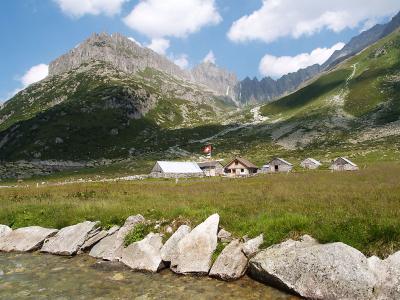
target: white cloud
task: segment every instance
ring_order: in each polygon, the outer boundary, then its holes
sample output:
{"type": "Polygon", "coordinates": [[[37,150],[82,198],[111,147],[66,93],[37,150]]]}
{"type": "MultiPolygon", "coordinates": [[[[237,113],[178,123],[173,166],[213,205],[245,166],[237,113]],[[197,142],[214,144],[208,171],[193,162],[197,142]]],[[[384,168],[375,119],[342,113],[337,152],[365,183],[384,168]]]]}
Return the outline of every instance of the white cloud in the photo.
{"type": "Polygon", "coordinates": [[[44,64],[40,64],[30,68],[21,78],[20,80],[24,88],[32,84],[41,80],[48,76],[48,65],[44,64]]]}
{"type": "Polygon", "coordinates": [[[186,54],[182,54],[176,57],[171,57],[174,63],[180,67],[181,69],[185,69],[187,68],[189,64],[188,57],[186,54]]]}
{"type": "Polygon", "coordinates": [[[138,41],[132,37],[128,37],[128,39],[136,44],[141,47],[142,47],[142,44],[138,41]]]}
{"type": "Polygon", "coordinates": [[[72,17],[79,18],[86,14],[97,15],[103,14],[108,16],[112,16],[120,13],[123,3],[128,1],[126,0],[54,0],[59,6],[64,13],[72,17]]]}
{"type": "Polygon", "coordinates": [[[211,49],[205,57],[204,56],[203,62],[206,63],[208,62],[211,63],[215,64],[216,62],[216,58],[212,50],[211,49]]]}
{"type": "Polygon", "coordinates": [[[206,25],[217,25],[222,19],[215,4],[215,0],[141,0],[133,9],[129,15],[124,18],[125,24],[131,28],[151,38],[174,37],[182,38],[196,32],[206,25]]]}
{"type": "Polygon", "coordinates": [[[356,28],[373,20],[377,20],[383,17],[395,14],[400,8],[400,0],[341,0],[329,1],[313,0],[263,0],[262,7],[249,15],[244,16],[233,23],[228,33],[228,37],[233,41],[238,42],[242,42],[254,40],[258,40],[266,42],[273,42],[279,38],[289,36],[294,38],[298,38],[305,35],[312,35],[324,29],[339,32],[347,28],[356,28]]]}
{"type": "Polygon", "coordinates": [[[289,73],[298,71],[300,69],[316,64],[323,64],[332,55],[334,51],[339,50],[343,48],[345,44],[343,43],[338,43],[330,48],[318,48],[314,50],[310,53],[304,53],[294,56],[286,56],[278,57],[266,54],[262,59],[260,63],[259,68],[260,73],[264,76],[270,76],[274,78],[277,78],[289,73]]]}
{"type": "Polygon", "coordinates": [[[170,41],[166,39],[160,38],[154,38],[156,39],[152,39],[151,42],[147,47],[159,54],[164,55],[165,55],[167,50],[170,46],[170,41]]]}
{"type": "Polygon", "coordinates": [[[19,92],[21,91],[30,85],[39,81],[47,77],[48,75],[48,65],[44,64],[40,64],[32,67],[27,71],[25,73],[22,77],[18,77],[18,82],[19,80],[22,86],[13,90],[12,92],[7,93],[5,99],[0,99],[0,103],[12,98],[13,97],[19,92]]]}

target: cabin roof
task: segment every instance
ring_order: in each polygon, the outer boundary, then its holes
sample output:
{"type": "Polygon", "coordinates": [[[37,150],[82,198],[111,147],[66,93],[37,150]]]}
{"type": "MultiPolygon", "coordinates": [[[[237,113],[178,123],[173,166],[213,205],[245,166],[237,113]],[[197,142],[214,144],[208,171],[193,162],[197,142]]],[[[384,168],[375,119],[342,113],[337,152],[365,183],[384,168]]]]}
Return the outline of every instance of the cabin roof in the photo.
{"type": "Polygon", "coordinates": [[[164,173],[181,174],[188,174],[201,173],[203,172],[200,168],[196,162],[186,162],[166,161],[159,161],[156,163],[164,173]]]}
{"type": "Polygon", "coordinates": [[[248,160],[244,158],[240,157],[237,157],[233,159],[224,167],[227,167],[233,163],[233,162],[237,160],[239,162],[246,167],[252,169],[257,169],[259,168],[248,160]]]}
{"type": "Polygon", "coordinates": [[[341,157],[337,158],[334,162],[335,164],[337,160],[340,159],[344,160],[346,162],[351,165],[355,167],[357,167],[357,165],[348,159],[344,157],[341,157]]]}
{"type": "Polygon", "coordinates": [[[321,162],[318,161],[312,158],[308,158],[303,161],[304,163],[307,159],[308,160],[317,165],[322,165],[321,162]]]}
{"type": "Polygon", "coordinates": [[[197,163],[200,168],[212,167],[216,167],[219,163],[220,165],[222,164],[218,161],[207,161],[203,162],[199,162],[197,163]]]}
{"type": "Polygon", "coordinates": [[[281,158],[273,158],[275,159],[271,160],[271,162],[275,160],[278,160],[284,163],[285,164],[289,165],[290,166],[294,166],[292,164],[285,160],[281,158]]]}

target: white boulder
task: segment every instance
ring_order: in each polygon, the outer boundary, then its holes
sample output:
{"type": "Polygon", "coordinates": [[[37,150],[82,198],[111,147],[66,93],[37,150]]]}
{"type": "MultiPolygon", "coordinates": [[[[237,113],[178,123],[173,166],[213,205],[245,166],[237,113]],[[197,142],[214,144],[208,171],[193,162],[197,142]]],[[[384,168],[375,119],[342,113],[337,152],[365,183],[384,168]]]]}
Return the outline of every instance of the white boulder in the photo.
{"type": "Polygon", "coordinates": [[[104,238],[93,247],[90,252],[89,255],[93,257],[100,258],[106,260],[113,261],[117,261],[121,259],[122,255],[122,251],[124,247],[124,239],[127,234],[137,225],[144,222],[145,220],[141,214],[133,216],[128,217],[124,224],[118,231],[111,235],[104,238]]]}
{"type": "Polygon", "coordinates": [[[2,237],[12,232],[12,229],[9,227],[5,225],[0,225],[0,237],[2,237]]]}
{"type": "Polygon", "coordinates": [[[177,256],[177,252],[178,242],[184,237],[190,233],[191,229],[189,226],[185,225],[181,225],[177,230],[167,241],[163,246],[161,250],[161,256],[162,260],[166,262],[171,262],[172,258],[177,256]]]}
{"type": "Polygon", "coordinates": [[[162,240],[162,236],[159,234],[149,233],[143,240],[133,243],[126,248],[123,249],[122,254],[121,262],[134,270],[141,271],[156,272],[160,270],[164,267],[161,256],[162,240]]]}
{"type": "Polygon", "coordinates": [[[243,247],[243,251],[246,256],[250,258],[251,257],[256,254],[263,242],[263,234],[260,235],[253,239],[248,240],[244,243],[243,247]]]}
{"type": "Polygon", "coordinates": [[[171,263],[171,270],[180,274],[197,274],[201,275],[208,274],[211,266],[211,261],[212,255],[216,248],[217,244],[217,235],[219,220],[219,214],[214,214],[196,227],[187,235],[178,242],[176,257],[173,257],[171,263]]]}
{"type": "Polygon", "coordinates": [[[247,257],[243,254],[243,244],[238,240],[234,240],[226,246],[216,260],[210,271],[210,276],[218,278],[227,281],[234,280],[238,279],[244,275],[247,269],[248,261],[247,257]]]}
{"type": "Polygon", "coordinates": [[[58,232],[58,230],[54,229],[50,229],[44,228],[37,226],[31,226],[17,229],[10,232],[6,235],[0,237],[0,251],[9,252],[14,251],[23,252],[34,251],[40,248],[45,240],[58,232]]]}
{"type": "Polygon", "coordinates": [[[91,232],[95,230],[98,225],[98,222],[85,221],[81,223],[63,228],[54,236],[45,241],[43,246],[40,252],[44,252],[53,254],[70,256],[71,255],[75,255],[80,249],[85,242],[90,236],[91,232]]]}

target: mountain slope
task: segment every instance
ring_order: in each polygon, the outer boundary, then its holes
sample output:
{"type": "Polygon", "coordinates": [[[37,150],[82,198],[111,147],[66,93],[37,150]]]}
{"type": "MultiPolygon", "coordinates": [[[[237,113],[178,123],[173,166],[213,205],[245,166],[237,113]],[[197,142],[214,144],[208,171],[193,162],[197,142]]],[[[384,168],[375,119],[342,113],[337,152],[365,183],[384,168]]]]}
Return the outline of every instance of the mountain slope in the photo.
{"type": "Polygon", "coordinates": [[[377,136],[367,137],[369,131],[374,131],[377,127],[382,129],[381,136],[385,137],[397,132],[393,127],[399,126],[400,110],[400,32],[396,31],[356,56],[346,61],[335,69],[322,75],[309,85],[292,94],[261,107],[262,114],[274,120],[280,120],[280,124],[291,124],[290,129],[285,132],[285,136],[276,136],[276,140],[290,139],[293,146],[298,142],[303,146],[318,141],[323,143],[356,141],[360,134],[364,136],[363,141],[372,140],[377,136]],[[386,130],[384,126],[389,126],[390,130],[386,130]]]}
{"type": "Polygon", "coordinates": [[[180,138],[179,129],[212,124],[218,121],[220,116],[233,108],[233,103],[227,103],[217,98],[210,92],[206,92],[199,87],[157,70],[148,68],[134,75],[125,73],[104,62],[90,61],[68,72],[52,76],[19,93],[0,110],[0,160],[35,159],[69,159],[76,160],[109,157],[126,157],[133,153],[143,153],[157,145],[157,151],[168,149],[180,138]],[[164,130],[172,132],[165,136],[164,130]]]}
{"type": "Polygon", "coordinates": [[[294,91],[307,81],[313,78],[325,70],[331,69],[346,59],[351,57],[383,38],[395,31],[400,27],[400,11],[389,23],[376,25],[370,29],[363,32],[353,38],[345,45],[343,49],[335,51],[329,59],[322,65],[316,65],[305,68],[293,73],[288,74],[277,80],[267,77],[259,81],[256,79],[251,80],[247,78],[240,83],[240,101],[243,103],[252,103],[250,104],[260,103],[276,99],[294,91]]]}

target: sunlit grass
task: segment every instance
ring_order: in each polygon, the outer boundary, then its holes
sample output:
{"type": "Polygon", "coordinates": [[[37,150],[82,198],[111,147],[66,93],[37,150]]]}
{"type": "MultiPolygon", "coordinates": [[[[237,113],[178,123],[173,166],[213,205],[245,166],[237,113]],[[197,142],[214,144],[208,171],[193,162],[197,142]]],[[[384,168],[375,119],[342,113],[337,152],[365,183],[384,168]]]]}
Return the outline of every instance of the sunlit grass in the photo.
{"type": "Polygon", "coordinates": [[[279,242],[290,237],[296,238],[302,234],[309,234],[323,242],[341,241],[353,246],[367,254],[387,255],[400,248],[400,163],[375,163],[356,173],[334,173],[323,171],[262,176],[254,178],[233,180],[219,178],[175,181],[151,180],[131,182],[95,183],[74,184],[62,186],[45,186],[21,188],[0,189],[0,223],[9,225],[15,228],[24,226],[37,225],[59,228],[85,220],[100,220],[103,226],[121,225],[128,216],[140,213],[151,220],[166,219],[171,220],[180,216],[198,223],[214,212],[221,214],[221,225],[238,236],[264,234],[266,246],[279,242]]]}

